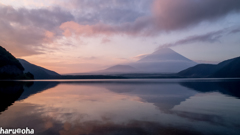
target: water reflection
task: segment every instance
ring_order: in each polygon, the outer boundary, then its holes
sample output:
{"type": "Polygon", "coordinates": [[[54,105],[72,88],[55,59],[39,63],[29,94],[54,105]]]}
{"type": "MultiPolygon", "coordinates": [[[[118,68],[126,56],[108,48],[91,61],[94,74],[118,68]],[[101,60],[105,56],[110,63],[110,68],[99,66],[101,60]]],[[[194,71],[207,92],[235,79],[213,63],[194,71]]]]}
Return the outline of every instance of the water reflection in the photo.
{"type": "Polygon", "coordinates": [[[174,107],[174,106],[179,104],[186,99],[196,94],[197,92],[187,89],[186,88],[181,86],[177,83],[141,83],[136,85],[135,83],[127,84],[122,83],[122,84],[117,83],[115,84],[106,84],[102,87],[104,87],[109,90],[114,92],[123,94],[128,95],[135,96],[140,98],[142,102],[145,102],[152,103],[161,110],[163,111],[167,111],[174,107]]]}
{"type": "Polygon", "coordinates": [[[239,91],[240,85],[239,80],[224,80],[222,81],[210,81],[212,82],[207,81],[195,82],[197,81],[187,82],[182,82],[180,83],[181,85],[197,91],[202,92],[219,92],[226,95],[233,96],[239,98],[240,98],[240,89],[239,91]]]}
{"type": "Polygon", "coordinates": [[[28,98],[30,96],[43,91],[57,86],[59,83],[60,82],[27,82],[33,84],[30,86],[24,87],[24,91],[18,99],[18,100],[22,100],[28,98]]]}
{"type": "MultiPolygon", "coordinates": [[[[240,119],[238,115],[240,114],[240,104],[238,88],[239,84],[239,80],[217,80],[211,81],[207,80],[181,80],[177,81],[155,80],[150,81],[140,80],[128,80],[114,81],[95,81],[73,82],[69,81],[35,82],[31,85],[26,85],[12,84],[7,87],[2,85],[0,91],[9,91],[14,88],[13,93],[18,93],[15,97],[11,99],[12,105],[0,115],[0,126],[6,128],[27,127],[35,129],[36,134],[58,134],[62,135],[81,134],[108,134],[112,135],[119,134],[164,134],[168,135],[187,134],[236,134],[240,134],[240,119]],[[19,99],[14,103],[13,99],[16,100],[19,99]]],[[[8,102],[1,101],[3,104],[8,102]]]]}
{"type": "Polygon", "coordinates": [[[23,87],[23,85],[27,85],[26,83],[20,82],[0,82],[0,112],[4,111],[9,107],[7,106],[11,106],[20,96],[24,90],[23,87]]]}

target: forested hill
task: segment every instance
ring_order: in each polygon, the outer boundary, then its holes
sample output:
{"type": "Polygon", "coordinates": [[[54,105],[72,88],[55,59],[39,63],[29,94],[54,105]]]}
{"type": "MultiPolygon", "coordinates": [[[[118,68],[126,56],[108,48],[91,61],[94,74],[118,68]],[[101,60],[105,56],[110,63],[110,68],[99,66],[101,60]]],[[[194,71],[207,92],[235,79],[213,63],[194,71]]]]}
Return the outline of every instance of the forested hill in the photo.
{"type": "Polygon", "coordinates": [[[226,60],[216,65],[210,64],[199,64],[193,67],[191,67],[180,72],[177,74],[183,77],[195,77],[218,78],[239,78],[240,76],[240,57],[237,57],[232,59],[226,60]]]}
{"type": "Polygon", "coordinates": [[[9,52],[4,48],[0,46],[0,79],[32,79],[35,77],[30,73],[24,73],[24,68],[18,60],[9,52]]]}

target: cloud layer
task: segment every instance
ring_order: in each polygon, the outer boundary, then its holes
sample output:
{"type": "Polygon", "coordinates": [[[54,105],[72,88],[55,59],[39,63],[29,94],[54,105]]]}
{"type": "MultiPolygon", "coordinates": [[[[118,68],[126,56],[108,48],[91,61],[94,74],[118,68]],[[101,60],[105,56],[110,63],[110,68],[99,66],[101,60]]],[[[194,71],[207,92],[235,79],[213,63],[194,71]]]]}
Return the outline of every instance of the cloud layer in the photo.
{"type": "Polygon", "coordinates": [[[62,10],[58,8],[50,9],[35,9],[29,10],[24,8],[16,9],[12,8],[14,7],[8,6],[0,5],[0,45],[5,47],[18,56],[29,55],[41,53],[41,48],[43,44],[48,43],[53,41],[55,36],[62,34],[59,31],[58,26],[64,22],[69,20],[73,20],[75,18],[71,14],[62,10]]]}
{"type": "MultiPolygon", "coordinates": [[[[154,36],[167,31],[172,31],[181,30],[198,24],[204,21],[213,22],[231,13],[235,13],[240,11],[240,0],[158,0],[107,0],[103,2],[100,0],[93,0],[89,1],[83,0],[71,0],[66,3],[56,1],[55,7],[50,7],[35,9],[20,8],[16,9],[11,6],[0,5],[0,45],[7,48],[17,56],[31,55],[41,53],[46,44],[54,44],[56,40],[73,36],[77,37],[81,36],[86,37],[101,36],[124,35],[137,37],[154,36]]],[[[186,39],[180,42],[183,43],[189,43],[194,40],[214,40],[219,37],[212,37],[210,36],[216,33],[208,33],[199,37],[188,37],[191,39],[186,39]]]]}
{"type": "Polygon", "coordinates": [[[71,32],[78,35],[86,35],[90,36],[95,35],[106,35],[119,34],[139,36],[154,36],[165,31],[174,31],[184,29],[198,24],[204,21],[212,22],[224,17],[230,13],[239,12],[240,10],[240,1],[236,0],[192,0],[157,0],[153,1],[152,6],[148,11],[152,11],[151,14],[146,14],[149,12],[141,12],[141,10],[133,10],[129,11],[132,6],[135,1],[131,2],[122,1],[122,4],[127,8],[120,8],[120,1],[108,0],[110,4],[105,4],[107,3],[96,5],[92,3],[94,2],[98,3],[99,0],[88,2],[79,2],[81,6],[81,4],[91,9],[89,15],[92,16],[98,16],[96,21],[92,21],[92,23],[86,25],[79,22],[68,22],[64,23],[61,27],[65,34],[71,32]],[[103,14],[99,15],[97,11],[99,11],[103,14]],[[127,15],[133,15],[130,17],[127,15]],[[130,18],[128,19],[122,19],[124,18],[130,18]],[[75,26],[75,28],[72,27],[75,26]]]}
{"type": "Polygon", "coordinates": [[[199,35],[190,36],[184,39],[179,40],[173,43],[169,43],[161,45],[160,46],[158,49],[170,47],[181,45],[190,44],[190,43],[203,42],[207,42],[212,43],[220,41],[221,38],[228,35],[233,34],[239,33],[240,32],[240,28],[230,29],[229,29],[225,28],[227,29],[217,30],[219,31],[210,32],[205,34],[199,35]]]}
{"type": "Polygon", "coordinates": [[[214,21],[230,13],[236,12],[240,12],[240,1],[238,0],[155,0],[154,4],[153,5],[153,11],[156,21],[156,22],[160,29],[169,31],[170,30],[182,29],[191,26],[195,25],[203,21],[214,21]]]}

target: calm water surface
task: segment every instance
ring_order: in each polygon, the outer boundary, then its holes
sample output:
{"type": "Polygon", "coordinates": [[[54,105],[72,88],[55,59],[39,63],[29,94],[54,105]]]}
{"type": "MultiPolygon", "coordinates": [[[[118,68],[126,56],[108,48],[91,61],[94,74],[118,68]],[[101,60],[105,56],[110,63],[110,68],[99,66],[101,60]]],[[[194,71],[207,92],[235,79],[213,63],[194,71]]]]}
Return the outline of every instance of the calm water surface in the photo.
{"type": "Polygon", "coordinates": [[[35,134],[46,135],[127,135],[202,135],[240,135],[240,80],[234,79],[223,80],[211,79],[197,79],[167,80],[163,79],[157,80],[141,80],[62,80],[36,81],[32,82],[28,81],[24,82],[0,82],[0,127],[7,128],[25,128],[27,127],[35,129],[35,134]]]}

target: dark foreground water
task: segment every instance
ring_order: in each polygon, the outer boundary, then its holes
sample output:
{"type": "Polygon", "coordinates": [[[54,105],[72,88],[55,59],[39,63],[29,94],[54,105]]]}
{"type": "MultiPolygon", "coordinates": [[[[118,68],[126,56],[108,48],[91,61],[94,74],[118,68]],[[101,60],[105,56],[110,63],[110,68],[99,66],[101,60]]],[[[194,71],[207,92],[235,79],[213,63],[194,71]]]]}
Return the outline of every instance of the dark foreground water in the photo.
{"type": "Polygon", "coordinates": [[[111,135],[202,135],[240,135],[240,80],[234,79],[223,80],[209,79],[203,79],[193,80],[195,79],[169,80],[162,79],[158,80],[68,80],[60,81],[56,80],[28,82],[0,82],[0,127],[5,128],[34,128],[35,134],[48,135],[111,135]]]}

